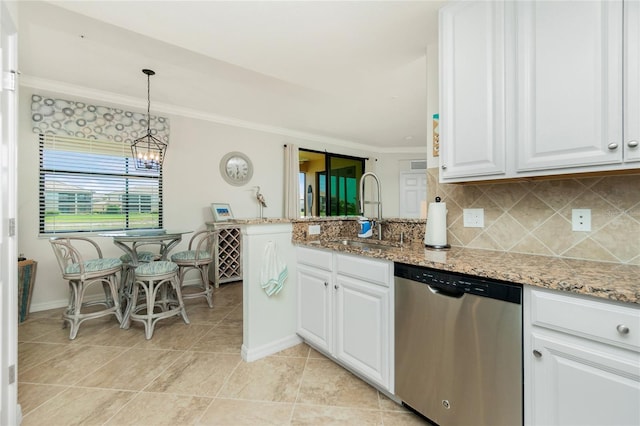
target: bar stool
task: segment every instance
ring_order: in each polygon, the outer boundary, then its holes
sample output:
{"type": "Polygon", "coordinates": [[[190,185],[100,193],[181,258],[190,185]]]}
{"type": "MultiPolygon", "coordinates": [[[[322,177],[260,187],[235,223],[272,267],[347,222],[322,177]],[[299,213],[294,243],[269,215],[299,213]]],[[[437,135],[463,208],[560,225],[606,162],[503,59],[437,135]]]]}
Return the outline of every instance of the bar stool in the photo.
{"type": "Polygon", "coordinates": [[[137,266],[135,270],[131,300],[131,309],[127,309],[123,322],[124,328],[128,328],[131,320],[142,322],[145,327],[145,336],[147,340],[151,339],[155,325],[158,321],[175,315],[181,315],[185,324],[189,324],[178,280],[178,265],[169,261],[155,261],[137,266]],[[138,297],[141,289],[145,297],[138,304],[138,297]],[[161,308],[157,312],[155,308],[161,308]]]}
{"type": "MultiPolygon", "coordinates": [[[[122,263],[121,282],[119,290],[120,300],[127,304],[128,304],[131,293],[135,267],[131,265],[132,261],[132,258],[130,254],[126,253],[119,257],[122,263]]],[[[158,255],[154,253],[147,251],[136,252],[138,263],[148,263],[154,261],[158,255]]]]}
{"type": "Polygon", "coordinates": [[[171,261],[177,264],[179,268],[179,277],[180,285],[183,290],[190,289],[182,294],[183,298],[188,299],[200,297],[204,297],[207,301],[209,307],[213,308],[213,289],[209,283],[208,274],[209,266],[214,262],[214,244],[216,243],[219,231],[217,230],[203,230],[194,234],[189,242],[188,250],[175,253],[171,257],[171,261]],[[198,270],[200,276],[197,283],[185,283],[185,277],[187,272],[192,269],[198,270]],[[196,288],[196,291],[191,291],[192,288],[196,288]]]}
{"type": "Polygon", "coordinates": [[[68,281],[70,289],[69,303],[63,314],[63,319],[70,324],[70,332],[69,339],[75,339],[81,323],[87,320],[114,314],[120,324],[123,319],[120,306],[116,274],[121,271],[122,262],[116,258],[103,258],[99,245],[91,239],[83,237],[52,237],[50,242],[55,254],[64,279],[68,281]],[[101,284],[106,298],[100,301],[84,302],[84,296],[87,288],[96,284],[101,284]],[[97,311],[83,313],[81,309],[94,305],[103,305],[104,309],[97,311]],[[88,253],[87,247],[92,251],[96,257],[89,259],[85,259],[80,252],[88,253]]]}

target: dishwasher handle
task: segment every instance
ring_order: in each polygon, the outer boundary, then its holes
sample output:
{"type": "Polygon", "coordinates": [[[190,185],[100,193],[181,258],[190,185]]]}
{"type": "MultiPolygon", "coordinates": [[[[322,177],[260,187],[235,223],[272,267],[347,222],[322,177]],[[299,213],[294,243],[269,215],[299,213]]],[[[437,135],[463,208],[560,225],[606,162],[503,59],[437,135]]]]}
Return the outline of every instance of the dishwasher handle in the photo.
{"type": "Polygon", "coordinates": [[[448,288],[444,288],[433,284],[427,284],[428,289],[434,294],[441,295],[446,297],[457,298],[461,298],[465,293],[464,291],[455,289],[448,288]]]}

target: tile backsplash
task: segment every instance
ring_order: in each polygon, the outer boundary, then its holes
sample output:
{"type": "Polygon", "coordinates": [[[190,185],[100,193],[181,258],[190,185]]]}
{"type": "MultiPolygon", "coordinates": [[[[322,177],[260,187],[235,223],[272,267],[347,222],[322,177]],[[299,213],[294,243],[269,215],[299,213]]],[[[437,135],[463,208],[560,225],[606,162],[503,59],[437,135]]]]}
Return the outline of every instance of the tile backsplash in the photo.
{"type": "Polygon", "coordinates": [[[542,180],[479,184],[439,184],[438,168],[428,169],[428,201],[440,196],[447,205],[448,242],[452,245],[494,250],[633,264],[640,265],[640,175],[630,175],[542,180]],[[571,224],[572,209],[591,209],[591,232],[573,232],[571,224]],[[484,228],[464,228],[463,223],[463,208],[484,208],[484,228]]]}

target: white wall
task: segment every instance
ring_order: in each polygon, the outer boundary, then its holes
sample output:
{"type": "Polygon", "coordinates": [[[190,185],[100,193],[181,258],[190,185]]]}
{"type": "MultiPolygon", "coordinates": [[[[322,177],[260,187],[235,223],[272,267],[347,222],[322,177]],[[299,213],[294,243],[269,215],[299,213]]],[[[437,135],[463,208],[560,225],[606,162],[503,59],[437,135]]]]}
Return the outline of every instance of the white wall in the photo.
{"type": "MultiPolygon", "coordinates": [[[[269,206],[263,211],[266,217],[283,217],[283,144],[294,143],[304,148],[372,158],[380,155],[373,152],[339,146],[277,134],[220,124],[210,121],[168,114],[154,109],[152,104],[152,112],[170,117],[171,124],[171,137],[164,168],[164,228],[197,229],[204,228],[204,222],[212,220],[209,206],[211,202],[229,202],[235,216],[239,218],[258,217],[259,208],[254,196],[254,186],[259,184],[269,206]],[[233,187],[225,182],[219,172],[219,162],[223,155],[231,151],[242,151],[250,157],[254,165],[254,174],[250,183],[242,187],[233,187]]],[[[20,87],[19,107],[18,180],[18,251],[39,262],[31,308],[32,312],[66,305],[68,292],[67,285],[62,279],[47,237],[38,236],[38,136],[31,131],[30,100],[32,94],[37,93],[77,100],[82,98],[29,87],[20,87]]],[[[123,253],[108,239],[96,237],[104,251],[105,256],[119,256],[123,253]]],[[[90,98],[100,105],[125,107],[132,110],[139,109],[90,98]]],[[[184,240],[174,251],[187,247],[184,240]]]]}
{"type": "MultiPolygon", "coordinates": [[[[400,195],[399,191],[400,183],[399,177],[401,172],[406,171],[410,171],[410,164],[412,160],[426,160],[424,149],[418,150],[414,153],[386,153],[380,156],[376,164],[375,172],[378,176],[381,182],[382,198],[383,201],[382,212],[384,218],[396,218],[400,216],[400,195]]],[[[367,195],[367,197],[371,196],[375,200],[376,194],[367,195]]],[[[369,207],[370,210],[375,207],[369,207]]],[[[369,185],[370,188],[374,185],[369,185]]]]}

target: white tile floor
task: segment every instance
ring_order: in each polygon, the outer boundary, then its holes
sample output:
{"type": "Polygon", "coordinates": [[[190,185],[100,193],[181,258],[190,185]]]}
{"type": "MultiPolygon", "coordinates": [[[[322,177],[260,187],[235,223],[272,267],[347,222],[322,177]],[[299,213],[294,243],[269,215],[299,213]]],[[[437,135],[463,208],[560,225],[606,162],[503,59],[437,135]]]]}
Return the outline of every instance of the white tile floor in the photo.
{"type": "Polygon", "coordinates": [[[160,321],[151,340],[145,340],[142,325],[135,322],[129,330],[120,329],[114,317],[88,321],[81,325],[77,339],[68,340],[68,329],[61,329],[61,309],[31,314],[28,320],[19,326],[19,400],[24,414],[23,425],[214,425],[419,425],[427,423],[305,344],[300,345],[251,363],[242,362],[240,355],[242,336],[242,283],[223,284],[216,292],[213,310],[208,308],[204,299],[187,301],[187,311],[192,324],[186,326],[178,317],[160,321]]]}

